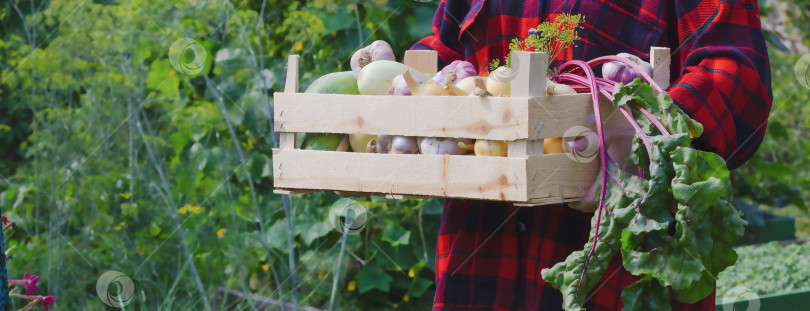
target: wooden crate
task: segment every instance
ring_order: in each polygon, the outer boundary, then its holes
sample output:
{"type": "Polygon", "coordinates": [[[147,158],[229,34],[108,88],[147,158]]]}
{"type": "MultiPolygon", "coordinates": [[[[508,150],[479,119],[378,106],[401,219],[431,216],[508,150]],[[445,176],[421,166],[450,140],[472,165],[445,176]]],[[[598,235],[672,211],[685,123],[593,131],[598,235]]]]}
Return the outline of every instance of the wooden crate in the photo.
{"type": "MultiPolygon", "coordinates": [[[[599,158],[589,162],[577,161],[565,154],[543,154],[543,138],[563,137],[571,127],[580,126],[595,131],[591,94],[545,96],[545,77],[547,69],[547,54],[531,52],[514,52],[512,58],[520,63],[511,84],[511,97],[445,96],[420,97],[317,94],[298,93],[298,55],[289,55],[285,91],[274,95],[274,130],[280,133],[280,147],[273,150],[273,173],[276,192],[289,194],[325,190],[340,190],[385,195],[391,198],[422,197],[442,197],[508,201],[530,205],[579,201],[598,175],[599,158]],[[492,157],[465,155],[424,155],[376,154],[296,149],[296,132],[354,133],[503,140],[508,141],[508,157],[492,157]]],[[[655,79],[663,88],[669,85],[669,48],[652,48],[651,56],[655,79]]],[[[415,69],[430,73],[437,72],[437,54],[433,51],[407,51],[404,62],[415,69]]],[[[605,128],[630,127],[609,101],[600,102],[605,128]]]]}

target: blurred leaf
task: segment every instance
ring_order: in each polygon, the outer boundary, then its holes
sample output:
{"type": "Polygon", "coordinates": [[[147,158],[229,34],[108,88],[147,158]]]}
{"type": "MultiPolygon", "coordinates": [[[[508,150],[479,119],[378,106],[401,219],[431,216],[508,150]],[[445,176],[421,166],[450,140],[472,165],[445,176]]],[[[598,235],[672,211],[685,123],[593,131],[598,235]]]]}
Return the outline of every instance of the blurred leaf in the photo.
{"type": "Polygon", "coordinates": [[[773,177],[777,178],[793,173],[793,169],[785,163],[779,162],[761,162],[756,164],[757,167],[761,175],[768,177],[773,177]]]}
{"type": "MultiPolygon", "coordinates": [[[[287,247],[288,232],[287,227],[286,220],[282,219],[277,221],[271,226],[267,230],[266,235],[269,246],[277,250],[286,251],[287,247]]],[[[311,240],[307,241],[310,237],[313,241],[316,237],[307,236],[307,238],[303,238],[307,244],[311,243],[311,240]]]]}
{"type": "Polygon", "coordinates": [[[159,90],[169,98],[174,98],[179,94],[178,91],[180,80],[176,71],[170,64],[168,59],[163,59],[158,61],[153,62],[150,68],[147,79],[147,87],[153,89],[159,90]]]}
{"type": "Polygon", "coordinates": [[[414,297],[421,297],[425,292],[434,282],[430,280],[422,278],[415,278],[411,284],[407,292],[409,296],[414,297]]]}
{"type": "Polygon", "coordinates": [[[444,204],[444,200],[436,198],[437,199],[430,199],[427,204],[424,205],[423,209],[423,213],[426,215],[441,215],[443,211],[444,204]]]}
{"type": "Polygon", "coordinates": [[[748,226],[760,227],[764,225],[765,221],[765,217],[768,213],[757,206],[746,202],[740,199],[735,199],[732,203],[735,209],[743,213],[746,221],[748,222],[748,226]]]}
{"type": "Polygon", "coordinates": [[[324,221],[315,221],[311,222],[305,221],[296,224],[295,228],[296,234],[300,236],[307,245],[309,245],[316,239],[325,236],[335,229],[328,222],[324,221]]]}
{"type": "Polygon", "coordinates": [[[405,245],[409,244],[410,235],[410,231],[408,231],[400,225],[394,220],[386,220],[382,235],[382,240],[388,242],[392,247],[396,247],[399,245],[405,245]]]}
{"type": "Polygon", "coordinates": [[[787,129],[785,128],[780,120],[776,119],[777,120],[773,120],[768,123],[768,134],[775,138],[787,140],[789,138],[789,134],[787,129]]]}
{"type": "Polygon", "coordinates": [[[383,272],[381,268],[375,265],[367,265],[360,270],[356,277],[358,284],[358,289],[360,293],[364,293],[373,289],[377,289],[387,293],[390,289],[390,285],[393,280],[391,276],[383,272]]]}

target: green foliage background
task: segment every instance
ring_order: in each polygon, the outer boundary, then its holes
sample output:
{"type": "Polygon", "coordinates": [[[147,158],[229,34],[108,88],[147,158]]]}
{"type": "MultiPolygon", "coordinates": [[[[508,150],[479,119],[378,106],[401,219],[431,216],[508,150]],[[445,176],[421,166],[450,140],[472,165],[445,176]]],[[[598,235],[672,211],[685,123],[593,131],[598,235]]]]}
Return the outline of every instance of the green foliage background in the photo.
{"type": "Polygon", "coordinates": [[[0,135],[2,154],[0,208],[18,224],[9,246],[18,245],[8,266],[13,277],[27,271],[41,275],[41,289],[57,298],[57,306],[66,310],[98,309],[104,306],[95,294],[95,281],[105,270],[120,270],[136,281],[135,307],[143,310],[203,309],[221,286],[290,302],[294,297],[299,305],[328,307],[338,255],[344,258],[336,293],[335,309],[390,308],[399,303],[417,305],[431,301],[432,257],[437,226],[438,202],[366,200],[365,204],[373,216],[362,236],[348,236],[345,251],[340,253],[341,236],[327,221],[327,208],[338,199],[333,193],[288,197],[286,208],[281,196],[272,193],[271,149],[276,140],[271,133],[272,93],[282,88],[286,54],[301,53],[302,86],[325,73],[348,69],[348,59],[355,50],[378,38],[391,42],[400,53],[429,31],[435,4],[412,1],[174,1],[152,0],[114,1],[4,1],[0,10],[3,22],[0,52],[2,71],[0,135]],[[208,56],[207,77],[190,77],[174,70],[167,57],[171,43],[187,36],[202,43],[208,56]],[[293,236],[288,236],[286,214],[292,215],[293,236]]]}
{"type": "MultiPolygon", "coordinates": [[[[348,61],[353,51],[379,38],[392,44],[398,56],[428,32],[437,1],[391,0],[238,1],[90,0],[11,0],[0,3],[0,209],[18,224],[7,246],[16,246],[8,267],[12,279],[26,271],[41,275],[40,289],[56,297],[58,310],[97,310],[105,307],[96,296],[95,281],[105,270],[119,270],[131,277],[137,287],[133,308],[147,310],[201,309],[214,303],[218,288],[229,288],[315,308],[356,309],[425,309],[432,302],[434,249],[441,209],[441,201],[362,199],[372,218],[361,235],[343,237],[326,220],[329,206],[346,204],[331,192],[283,197],[272,193],[271,149],[277,140],[271,131],[272,93],[283,88],[286,54],[301,54],[301,88],[322,74],[349,69],[348,61]],[[192,77],[174,70],[167,56],[173,41],[187,37],[199,41],[207,50],[206,76],[192,77]]],[[[740,195],[761,204],[793,207],[803,204],[810,180],[807,169],[810,147],[809,91],[797,85],[792,69],[799,55],[782,54],[774,56],[774,113],[762,151],[736,175],[735,185],[740,195]]],[[[807,15],[797,15],[796,25],[807,25],[807,15]]],[[[795,7],[808,8],[808,1],[791,1],[795,7]]]]}

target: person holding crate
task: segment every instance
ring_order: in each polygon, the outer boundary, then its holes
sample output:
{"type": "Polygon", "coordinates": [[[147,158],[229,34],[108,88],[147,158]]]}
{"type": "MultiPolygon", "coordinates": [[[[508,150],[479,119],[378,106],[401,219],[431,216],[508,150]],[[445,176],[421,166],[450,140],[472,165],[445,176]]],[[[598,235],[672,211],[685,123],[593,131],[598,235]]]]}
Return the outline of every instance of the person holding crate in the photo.
{"type": "MultiPolygon", "coordinates": [[[[692,142],[695,147],[722,155],[730,170],[739,167],[755,152],[763,138],[772,101],[769,60],[764,37],[761,29],[757,2],[752,0],[723,1],[717,0],[616,0],[552,0],[548,1],[442,0],[433,21],[433,34],[420,40],[411,49],[438,51],[440,67],[455,60],[466,60],[476,65],[480,72],[486,71],[491,59],[504,59],[513,38],[524,38],[529,29],[562,13],[583,15],[584,19],[581,42],[559,55],[555,62],[577,59],[584,60],[625,52],[647,59],[652,46],[671,47],[673,82],[667,91],[679,107],[704,126],[704,135],[692,142]]],[[[436,291],[433,310],[561,310],[562,294],[543,280],[540,271],[566,259],[569,254],[581,248],[588,238],[592,213],[581,212],[564,205],[519,208],[509,203],[448,199],[444,207],[436,254],[436,291]]],[[[617,254],[600,283],[591,291],[584,307],[588,310],[621,310],[621,290],[639,279],[622,268],[621,257],[617,254]]],[[[672,298],[672,310],[714,310],[715,298],[712,294],[695,304],[684,304],[672,298]]]]}

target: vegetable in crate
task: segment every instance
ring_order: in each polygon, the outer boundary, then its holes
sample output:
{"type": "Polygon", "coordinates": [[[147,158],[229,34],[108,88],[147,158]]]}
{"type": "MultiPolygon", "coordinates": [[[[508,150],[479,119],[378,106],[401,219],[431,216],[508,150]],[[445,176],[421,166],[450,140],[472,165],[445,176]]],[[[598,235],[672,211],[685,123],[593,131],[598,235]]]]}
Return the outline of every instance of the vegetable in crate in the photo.
{"type": "Polygon", "coordinates": [[[415,154],[419,152],[419,146],[416,137],[410,136],[393,136],[390,148],[388,148],[392,154],[415,154]]]}
{"type": "Polygon", "coordinates": [[[390,45],[386,42],[378,39],[371,44],[355,52],[351,57],[350,66],[355,77],[359,79],[359,74],[362,68],[375,61],[383,60],[392,61],[396,60],[394,53],[390,45]]]}
{"type": "Polygon", "coordinates": [[[543,153],[546,154],[564,153],[565,151],[563,147],[563,143],[564,143],[562,138],[546,138],[548,139],[544,139],[543,149],[543,153]]]}
{"type": "Polygon", "coordinates": [[[357,82],[352,72],[348,71],[343,72],[336,72],[327,74],[320,77],[311,83],[305,91],[305,93],[334,94],[359,95],[360,93],[357,82]]]}
{"type": "Polygon", "coordinates": [[[380,60],[371,63],[361,69],[357,77],[357,83],[360,94],[365,95],[388,95],[389,91],[392,87],[394,78],[401,74],[406,69],[417,79],[421,81],[429,80],[430,76],[415,70],[403,64],[394,61],[384,60],[380,60]]]}
{"type": "MultiPolygon", "coordinates": [[[[422,81],[429,79],[429,75],[416,71],[405,65],[394,61],[393,52],[389,52],[391,57],[388,57],[390,46],[383,41],[375,41],[372,45],[356,52],[352,59],[352,67],[357,73],[357,83],[360,94],[365,95],[388,95],[392,90],[394,78],[401,74],[403,70],[409,70],[414,76],[422,81]]],[[[349,134],[349,140],[351,147],[354,152],[365,152],[375,150],[382,153],[378,145],[375,149],[370,148],[369,143],[372,139],[377,138],[377,135],[359,134],[349,134]]],[[[409,90],[400,89],[396,91],[404,93],[409,90]]]]}
{"type": "Polygon", "coordinates": [[[464,79],[469,77],[473,77],[477,75],[477,72],[474,65],[469,62],[461,60],[456,60],[446,66],[432,78],[434,80],[440,84],[444,84],[448,78],[452,78],[451,79],[450,83],[457,84],[464,79]]]}
{"type": "Polygon", "coordinates": [[[476,156],[495,156],[506,157],[508,154],[508,141],[491,140],[477,139],[474,145],[466,144],[463,142],[458,143],[459,146],[465,149],[474,151],[476,156]]]}
{"type": "Polygon", "coordinates": [[[472,144],[472,139],[444,138],[425,137],[421,139],[420,146],[420,150],[423,154],[446,155],[462,155],[468,153],[468,150],[460,146],[461,145],[472,144]]]}
{"type": "Polygon", "coordinates": [[[486,84],[486,90],[491,93],[495,96],[500,96],[509,97],[511,94],[511,81],[514,76],[512,69],[504,66],[500,66],[487,77],[486,84]]]}
{"type": "MultiPolygon", "coordinates": [[[[330,73],[320,77],[311,83],[305,91],[305,93],[335,94],[360,95],[353,73],[348,71],[346,72],[340,72],[330,73]]],[[[327,133],[300,133],[299,137],[301,144],[299,147],[306,149],[330,151],[347,151],[348,147],[348,142],[345,134],[327,133]]]]}
{"type": "Polygon", "coordinates": [[[419,152],[417,137],[411,136],[378,135],[376,140],[372,139],[367,148],[367,152],[372,153],[410,154],[415,154],[419,152]]]}
{"type": "Polygon", "coordinates": [[[383,134],[379,135],[376,141],[376,149],[378,153],[389,153],[392,147],[392,142],[393,136],[391,135],[381,135],[383,134]]]}
{"type": "MultiPolygon", "coordinates": [[[[608,80],[621,83],[627,84],[638,78],[638,79],[642,79],[641,73],[622,63],[617,61],[614,61],[603,64],[602,69],[602,77],[608,80]]],[[[651,65],[638,57],[627,53],[620,53],[615,56],[625,58],[640,66],[646,74],[651,76],[653,73],[653,69],[651,65]]]]}
{"type": "Polygon", "coordinates": [[[454,85],[466,93],[473,94],[477,88],[481,89],[486,90],[486,85],[487,77],[474,76],[465,78],[454,85]]]}
{"type": "MultiPolygon", "coordinates": [[[[405,80],[404,76],[401,74],[397,76],[392,80],[392,86],[389,91],[389,95],[404,96],[411,96],[412,94],[405,80]]],[[[417,84],[421,84],[425,81],[415,78],[417,84]]]]}
{"type": "Polygon", "coordinates": [[[347,151],[349,146],[348,135],[335,133],[307,133],[302,145],[303,149],[313,150],[334,151],[347,151]]]}
{"type": "Polygon", "coordinates": [[[367,152],[367,148],[371,140],[377,138],[377,135],[369,134],[349,134],[348,136],[349,144],[353,152],[358,152],[363,153],[367,152]]]}

